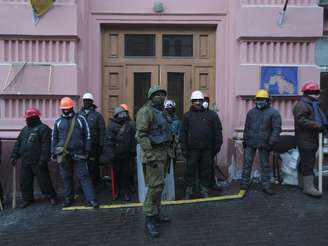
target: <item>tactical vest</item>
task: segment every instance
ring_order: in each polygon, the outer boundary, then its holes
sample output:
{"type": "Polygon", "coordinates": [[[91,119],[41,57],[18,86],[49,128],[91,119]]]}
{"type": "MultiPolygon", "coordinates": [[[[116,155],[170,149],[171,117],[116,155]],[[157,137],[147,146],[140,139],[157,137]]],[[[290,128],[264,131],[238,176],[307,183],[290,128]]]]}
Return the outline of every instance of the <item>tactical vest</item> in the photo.
{"type": "Polygon", "coordinates": [[[149,140],[150,138],[151,143],[156,144],[162,144],[170,141],[171,139],[170,130],[168,122],[163,111],[161,111],[153,107],[151,107],[152,110],[154,114],[154,118],[152,126],[148,134],[149,140]]]}

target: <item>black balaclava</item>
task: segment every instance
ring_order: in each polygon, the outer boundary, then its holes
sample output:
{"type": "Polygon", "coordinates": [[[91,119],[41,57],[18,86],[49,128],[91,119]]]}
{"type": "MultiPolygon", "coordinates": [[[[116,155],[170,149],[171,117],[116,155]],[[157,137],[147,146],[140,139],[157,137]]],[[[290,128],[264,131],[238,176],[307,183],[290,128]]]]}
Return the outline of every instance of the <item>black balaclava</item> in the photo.
{"type": "Polygon", "coordinates": [[[74,112],[73,108],[69,108],[71,109],[64,109],[62,110],[63,116],[64,117],[69,117],[67,118],[72,117],[74,116],[74,112]]]}
{"type": "Polygon", "coordinates": [[[118,113],[113,117],[115,118],[117,122],[122,123],[126,122],[129,118],[129,115],[127,111],[123,111],[123,112],[118,113]]]}
{"type": "Polygon", "coordinates": [[[93,105],[93,100],[89,99],[83,99],[83,109],[88,110],[92,109],[93,105]]]}
{"type": "Polygon", "coordinates": [[[41,122],[41,121],[39,117],[40,116],[31,116],[33,117],[26,118],[26,123],[29,128],[32,128],[37,126],[42,123],[41,122]]]}
{"type": "Polygon", "coordinates": [[[154,93],[151,97],[152,106],[159,110],[163,111],[164,109],[164,103],[166,95],[167,94],[163,91],[158,91],[154,93]]]}
{"type": "Polygon", "coordinates": [[[175,108],[165,108],[165,110],[169,115],[173,115],[175,112],[175,108]]]}

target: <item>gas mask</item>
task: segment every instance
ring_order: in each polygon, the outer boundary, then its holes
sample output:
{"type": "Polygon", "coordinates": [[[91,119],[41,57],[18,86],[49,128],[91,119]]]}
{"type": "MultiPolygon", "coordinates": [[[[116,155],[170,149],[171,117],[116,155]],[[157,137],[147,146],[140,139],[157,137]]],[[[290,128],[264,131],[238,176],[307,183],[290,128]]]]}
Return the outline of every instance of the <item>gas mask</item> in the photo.
{"type": "Polygon", "coordinates": [[[264,109],[269,106],[269,104],[268,100],[256,100],[255,105],[256,103],[256,108],[258,108],[260,110],[264,109]]]}
{"type": "Polygon", "coordinates": [[[64,117],[72,117],[74,115],[74,111],[72,107],[71,109],[63,109],[62,112],[64,117]]]}
{"type": "Polygon", "coordinates": [[[202,105],[204,109],[208,109],[209,105],[210,104],[206,101],[204,101],[202,105]]]}
{"type": "Polygon", "coordinates": [[[128,113],[124,111],[125,112],[122,112],[118,113],[116,117],[120,119],[127,119],[128,117],[128,113]]]}

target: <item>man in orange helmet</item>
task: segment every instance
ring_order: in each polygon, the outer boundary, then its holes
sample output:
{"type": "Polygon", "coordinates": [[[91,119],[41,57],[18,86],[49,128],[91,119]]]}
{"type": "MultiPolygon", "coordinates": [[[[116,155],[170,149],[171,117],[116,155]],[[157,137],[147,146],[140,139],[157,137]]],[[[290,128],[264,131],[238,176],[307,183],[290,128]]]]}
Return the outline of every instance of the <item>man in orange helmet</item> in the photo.
{"type": "Polygon", "coordinates": [[[47,125],[42,123],[40,119],[40,113],[38,109],[32,107],[27,109],[25,112],[26,126],[22,129],[14,146],[11,156],[11,162],[14,167],[20,157],[22,161],[21,164],[20,183],[23,202],[20,206],[20,208],[24,208],[30,205],[34,202],[33,191],[33,181],[35,176],[42,192],[49,200],[52,205],[56,205],[57,201],[56,199],[57,195],[54,189],[49,175],[48,164],[50,157],[51,129],[47,125]]]}
{"type": "Polygon", "coordinates": [[[321,192],[314,187],[313,183],[314,179],[313,174],[313,170],[316,158],[316,153],[318,149],[319,139],[318,141],[319,133],[327,130],[328,122],[325,114],[321,111],[318,99],[320,95],[320,88],[318,84],[313,82],[305,83],[302,88],[303,95],[300,100],[295,106],[293,110],[295,129],[295,133],[297,144],[300,154],[300,160],[298,168],[299,182],[300,187],[305,194],[316,197],[321,197],[321,192]]]}
{"type": "Polygon", "coordinates": [[[91,149],[91,137],[89,127],[85,118],[81,115],[74,112],[74,101],[68,97],[63,97],[60,102],[60,109],[62,110],[62,114],[55,122],[52,137],[52,157],[57,160],[57,162],[60,166],[61,173],[64,181],[64,193],[65,199],[63,204],[64,208],[70,206],[74,201],[74,195],[73,174],[75,174],[78,178],[86,199],[93,208],[98,208],[99,206],[96,200],[94,190],[87,166],[87,161],[89,153],[91,149]]]}

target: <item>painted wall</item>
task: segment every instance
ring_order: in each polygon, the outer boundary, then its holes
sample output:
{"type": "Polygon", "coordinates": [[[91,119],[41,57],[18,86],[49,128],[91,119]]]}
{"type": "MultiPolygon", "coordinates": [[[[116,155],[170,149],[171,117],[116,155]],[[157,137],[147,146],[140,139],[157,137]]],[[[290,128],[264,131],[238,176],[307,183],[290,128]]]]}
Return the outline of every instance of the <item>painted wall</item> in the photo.
{"type": "MultiPolygon", "coordinates": [[[[220,154],[221,164],[226,164],[228,159],[228,139],[233,137],[238,138],[243,126],[246,112],[252,107],[252,97],[259,87],[260,67],[264,65],[272,65],[299,66],[299,87],[308,80],[319,81],[319,69],[314,63],[314,42],[322,35],[323,25],[323,9],[317,6],[316,0],[290,0],[285,25],[281,28],[277,26],[277,17],[285,0],[162,0],[165,12],[158,14],[152,11],[154,0],[140,0],[136,1],[124,0],[57,0],[53,7],[36,26],[32,23],[31,8],[28,0],[0,0],[0,138],[13,139],[24,124],[22,116],[26,107],[33,105],[39,106],[46,122],[51,125],[59,113],[57,106],[59,98],[64,95],[72,95],[77,101],[82,93],[89,89],[97,98],[97,104],[101,107],[101,24],[107,23],[132,24],[216,25],[216,100],[224,128],[225,145],[220,154]],[[22,70],[22,63],[26,63],[22,70]]],[[[285,129],[293,129],[291,109],[297,97],[277,98],[272,104],[282,112],[285,129]]]]}

